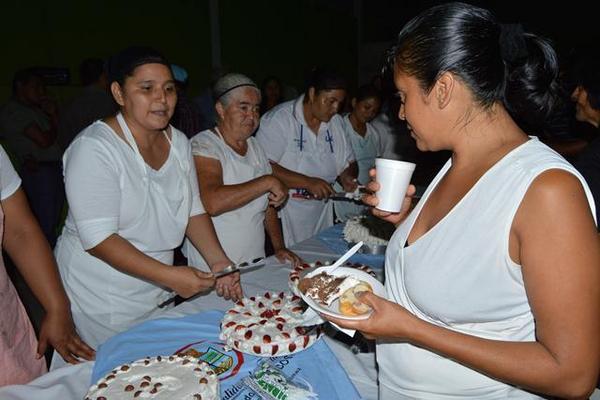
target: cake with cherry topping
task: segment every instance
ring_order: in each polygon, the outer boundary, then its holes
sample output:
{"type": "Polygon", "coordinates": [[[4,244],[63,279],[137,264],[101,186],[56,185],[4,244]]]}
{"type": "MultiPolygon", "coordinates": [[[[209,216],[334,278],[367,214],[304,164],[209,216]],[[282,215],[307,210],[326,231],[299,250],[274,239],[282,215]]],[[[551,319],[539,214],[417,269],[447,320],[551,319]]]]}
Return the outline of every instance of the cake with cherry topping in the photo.
{"type": "Polygon", "coordinates": [[[192,357],[175,355],[169,356],[148,357],[128,364],[121,365],[110,372],[91,387],[84,399],[89,400],[152,399],[157,400],[213,400],[219,398],[219,384],[217,375],[207,363],[192,357]]]}
{"type": "Polygon", "coordinates": [[[322,334],[321,326],[309,327],[301,327],[303,309],[300,297],[289,293],[275,293],[267,292],[262,295],[243,299],[237,302],[224,316],[221,322],[221,328],[220,339],[226,342],[228,346],[244,353],[261,356],[279,356],[299,352],[309,347],[317,341],[322,334]]]}

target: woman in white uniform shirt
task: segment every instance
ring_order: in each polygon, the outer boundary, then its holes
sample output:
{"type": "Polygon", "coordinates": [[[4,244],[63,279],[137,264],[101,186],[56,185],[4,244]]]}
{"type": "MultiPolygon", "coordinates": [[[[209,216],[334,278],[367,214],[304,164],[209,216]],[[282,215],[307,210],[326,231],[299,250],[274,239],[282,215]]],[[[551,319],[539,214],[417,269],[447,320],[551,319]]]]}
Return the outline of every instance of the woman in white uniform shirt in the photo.
{"type": "MultiPolygon", "coordinates": [[[[300,260],[296,255],[285,248],[276,210],[287,198],[287,188],[280,180],[273,176],[269,162],[263,150],[252,135],[258,126],[261,95],[259,90],[253,81],[241,74],[226,74],[215,83],[213,90],[217,115],[217,127],[201,132],[191,139],[191,145],[197,172],[201,199],[208,213],[212,218],[218,238],[230,258],[237,263],[264,257],[265,231],[269,234],[277,258],[282,261],[288,260],[295,264],[300,260]]],[[[205,260],[187,239],[183,250],[190,264],[205,270],[208,268],[205,260]]]]}
{"type": "MultiPolygon", "coordinates": [[[[600,245],[595,227],[593,197],[582,176],[558,154],[524,131],[520,125],[539,128],[553,113],[560,95],[556,53],[545,39],[524,32],[518,25],[500,25],[487,10],[461,3],[446,3],[423,12],[403,27],[393,54],[394,78],[402,103],[398,117],[406,120],[420,150],[452,150],[452,156],[427,189],[419,203],[398,228],[388,244],[385,267],[387,300],[368,293],[358,297],[374,311],[365,321],[333,320],[346,328],[358,329],[370,337],[380,338],[377,348],[380,399],[496,399],[587,398],[595,387],[600,368],[600,245]]],[[[391,222],[400,223],[411,205],[409,195],[400,214],[376,213],[391,222]]],[[[367,203],[377,206],[377,198],[370,196],[367,203]]],[[[370,190],[380,189],[378,184],[370,184],[370,190]]]]}
{"type": "MultiPolygon", "coordinates": [[[[369,170],[375,166],[375,158],[383,154],[379,132],[370,122],[377,116],[381,103],[381,96],[379,91],[372,85],[364,85],[359,88],[351,103],[352,107],[352,111],[343,117],[343,124],[344,132],[352,147],[355,156],[358,169],[358,176],[357,180],[359,184],[363,185],[369,182],[369,170]]],[[[337,220],[345,221],[352,216],[363,214],[369,209],[366,206],[348,201],[335,201],[334,206],[337,220]]],[[[336,183],[334,187],[337,191],[343,191],[342,186],[336,183]]]]}
{"type": "Polygon", "coordinates": [[[337,114],[346,94],[345,81],[336,73],[323,69],[316,69],[313,73],[306,92],[297,99],[280,104],[262,117],[256,137],[271,161],[274,175],[283,181],[291,190],[291,196],[280,212],[282,222],[285,244],[289,247],[310,237],[333,224],[333,205],[327,198],[335,192],[331,186],[337,179],[344,189],[351,192],[356,188],[356,166],[352,149],[343,132],[341,117],[337,114]]]}
{"type": "MultiPolygon", "coordinates": [[[[82,338],[95,348],[112,335],[146,319],[158,311],[157,305],[169,297],[169,290],[187,298],[216,284],[213,275],[187,266],[173,267],[173,251],[187,235],[207,260],[213,270],[226,267],[230,262],[219,243],[209,216],[205,213],[199,198],[196,177],[188,141],[184,134],[169,126],[176,101],[175,85],[167,60],[152,49],[132,47],[110,59],[111,91],[121,110],[117,115],[94,123],[79,134],[64,154],[64,169],[69,212],[64,229],[55,250],[62,279],[70,299],[74,321],[82,338]]],[[[222,278],[220,293],[234,298],[241,296],[238,277],[222,278]]]]}

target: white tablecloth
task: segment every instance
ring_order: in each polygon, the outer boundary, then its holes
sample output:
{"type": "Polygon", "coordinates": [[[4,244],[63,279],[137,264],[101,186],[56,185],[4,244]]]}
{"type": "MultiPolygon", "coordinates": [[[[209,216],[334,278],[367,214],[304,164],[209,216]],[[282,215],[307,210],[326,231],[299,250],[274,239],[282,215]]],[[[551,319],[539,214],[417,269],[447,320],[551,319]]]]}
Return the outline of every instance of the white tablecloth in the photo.
{"type": "MultiPolygon", "coordinates": [[[[31,400],[35,399],[54,400],[79,400],[83,399],[90,384],[90,379],[93,367],[93,362],[87,362],[77,365],[64,367],[51,372],[25,385],[8,386],[0,389],[0,400],[31,400]]],[[[347,345],[329,337],[323,337],[336,355],[364,399],[377,399],[377,386],[374,353],[362,353],[354,354],[347,345]]],[[[288,282],[290,269],[289,265],[279,263],[274,257],[269,257],[264,267],[243,273],[241,278],[245,296],[250,296],[268,291],[289,291],[288,282]]],[[[192,314],[205,310],[213,309],[226,310],[232,306],[231,302],[222,299],[213,293],[192,299],[166,311],[159,317],[178,317],[192,314]]],[[[312,238],[297,245],[293,248],[306,262],[334,260],[338,257],[329,250],[317,239],[312,238]]]]}

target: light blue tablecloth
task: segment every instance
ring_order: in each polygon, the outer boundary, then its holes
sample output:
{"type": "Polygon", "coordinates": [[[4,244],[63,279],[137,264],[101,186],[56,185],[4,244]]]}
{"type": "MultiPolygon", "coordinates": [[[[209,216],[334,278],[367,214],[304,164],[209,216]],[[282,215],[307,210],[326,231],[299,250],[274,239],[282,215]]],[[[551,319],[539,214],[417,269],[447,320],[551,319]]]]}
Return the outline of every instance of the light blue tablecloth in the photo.
{"type": "MultiPolygon", "coordinates": [[[[242,386],[242,379],[255,370],[263,358],[230,350],[226,351],[218,337],[220,322],[224,314],[222,311],[207,311],[179,318],[165,318],[147,321],[127,331],[112,337],[100,347],[97,353],[91,380],[95,382],[117,366],[148,356],[169,355],[192,348],[203,354],[199,357],[215,367],[219,367],[224,370],[219,374],[221,398],[247,398],[242,394],[247,392],[248,398],[252,398],[252,389],[242,386]]],[[[315,344],[303,351],[291,355],[267,358],[270,362],[288,376],[293,375],[296,382],[307,382],[322,400],[347,400],[360,399],[359,393],[333,353],[324,340],[318,340],[315,344]]]]}

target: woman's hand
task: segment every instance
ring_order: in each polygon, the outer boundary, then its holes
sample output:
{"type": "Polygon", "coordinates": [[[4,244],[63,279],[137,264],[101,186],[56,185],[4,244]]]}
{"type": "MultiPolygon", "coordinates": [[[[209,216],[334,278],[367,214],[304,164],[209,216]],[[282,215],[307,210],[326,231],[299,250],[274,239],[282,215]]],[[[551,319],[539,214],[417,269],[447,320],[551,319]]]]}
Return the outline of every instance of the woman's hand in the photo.
{"type": "Polygon", "coordinates": [[[269,205],[276,208],[280,206],[284,203],[288,196],[289,190],[287,186],[279,179],[272,175],[268,175],[267,177],[269,181],[269,196],[268,194],[269,205]]]}
{"type": "Polygon", "coordinates": [[[403,221],[407,216],[410,210],[413,198],[416,192],[416,187],[412,184],[408,186],[400,211],[396,213],[393,213],[377,209],[378,200],[375,193],[380,189],[380,185],[375,181],[376,171],[374,168],[369,171],[371,181],[365,186],[369,193],[362,196],[362,201],[367,205],[372,207],[372,214],[382,219],[395,225],[397,225],[403,221]]]}
{"type": "Polygon", "coordinates": [[[368,319],[362,320],[349,320],[336,318],[322,313],[321,317],[334,323],[343,328],[358,330],[366,337],[370,339],[381,338],[392,338],[400,340],[404,340],[411,337],[411,332],[417,331],[414,326],[418,319],[396,303],[389,301],[370,292],[363,292],[357,295],[357,299],[363,303],[368,305],[372,308],[372,312],[368,319]],[[394,321],[393,325],[389,321],[394,321]]]}
{"type": "Polygon", "coordinates": [[[294,267],[298,266],[301,262],[301,261],[300,257],[293,252],[289,250],[286,248],[282,248],[280,249],[275,251],[275,256],[278,260],[280,262],[284,263],[288,260],[291,264],[293,268],[294,267]]]}
{"type": "Polygon", "coordinates": [[[189,298],[201,292],[209,291],[215,284],[214,274],[201,271],[191,266],[178,266],[176,267],[172,267],[172,273],[170,274],[171,280],[168,286],[179,295],[184,298],[189,298]]]}
{"type": "Polygon", "coordinates": [[[324,180],[320,178],[312,177],[308,177],[307,187],[306,188],[316,199],[320,200],[328,197],[335,192],[330,184],[324,180]]]}
{"type": "Polygon", "coordinates": [[[95,351],[84,342],[80,338],[75,329],[69,309],[65,309],[60,311],[50,311],[46,313],[42,322],[37,351],[37,358],[42,358],[49,344],[60,354],[65,361],[71,364],[76,364],[80,362],[80,359],[91,360],[95,359],[95,351]]]}
{"type": "Polygon", "coordinates": [[[357,179],[347,174],[343,174],[339,176],[339,181],[343,188],[345,192],[350,193],[354,192],[358,186],[358,184],[357,179]]]}
{"type": "Polygon", "coordinates": [[[240,272],[230,274],[226,275],[217,279],[216,284],[216,291],[218,296],[222,297],[226,300],[231,300],[235,302],[243,298],[243,293],[241,285],[240,276],[240,272]]]}

